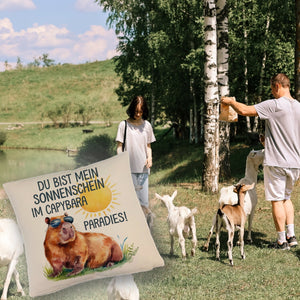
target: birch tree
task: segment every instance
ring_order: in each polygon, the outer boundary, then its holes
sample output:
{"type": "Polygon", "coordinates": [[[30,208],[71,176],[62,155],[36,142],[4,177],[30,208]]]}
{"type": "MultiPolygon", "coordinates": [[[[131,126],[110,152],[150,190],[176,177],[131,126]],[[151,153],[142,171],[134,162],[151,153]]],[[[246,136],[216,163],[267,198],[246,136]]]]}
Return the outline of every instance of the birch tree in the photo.
{"type": "Polygon", "coordinates": [[[204,67],[205,99],[205,106],[206,108],[204,126],[204,160],[203,165],[203,190],[208,192],[215,193],[218,191],[219,172],[219,125],[218,121],[219,109],[218,84],[217,69],[217,38],[216,5],[215,0],[204,0],[204,31],[205,53],[206,57],[204,67]]]}
{"type": "MultiPolygon", "coordinates": [[[[229,66],[228,61],[228,9],[227,0],[217,0],[217,28],[218,46],[217,51],[218,73],[218,81],[219,97],[229,96],[230,92],[229,89],[228,66],[229,66]]],[[[220,130],[220,147],[219,151],[220,165],[220,169],[219,176],[222,178],[228,178],[231,176],[230,163],[230,123],[226,122],[219,122],[220,130]]]]}

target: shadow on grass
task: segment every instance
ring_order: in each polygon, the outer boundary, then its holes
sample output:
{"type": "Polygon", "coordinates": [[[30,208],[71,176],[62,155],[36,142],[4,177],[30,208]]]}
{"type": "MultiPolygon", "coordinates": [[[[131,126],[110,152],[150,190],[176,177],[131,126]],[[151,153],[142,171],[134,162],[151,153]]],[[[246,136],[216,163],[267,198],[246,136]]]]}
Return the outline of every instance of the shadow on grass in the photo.
{"type": "MultiPolygon", "coordinates": [[[[168,136],[162,139],[157,138],[158,141],[152,145],[153,153],[153,161],[152,174],[161,173],[160,178],[157,183],[162,184],[184,182],[191,182],[200,181],[202,176],[203,146],[201,145],[190,144],[187,140],[175,140],[172,136],[168,136]]],[[[163,131],[157,131],[158,138],[163,131]]]]}
{"type": "MultiPolygon", "coordinates": [[[[154,131],[158,141],[152,144],[153,154],[153,162],[152,175],[161,174],[160,178],[157,183],[160,184],[176,183],[181,182],[202,182],[203,162],[203,144],[191,144],[186,140],[177,140],[169,133],[166,137],[161,138],[167,129],[159,130],[154,131]]],[[[250,146],[242,143],[232,143],[231,146],[230,160],[231,170],[231,179],[237,182],[245,175],[246,158],[250,151],[254,149],[257,150],[262,148],[262,145],[258,141],[255,145],[250,146]]],[[[262,172],[259,172],[258,176],[258,180],[262,179],[262,172]]],[[[220,181],[228,181],[229,178],[220,178],[220,181]]]]}
{"type": "MultiPolygon", "coordinates": [[[[252,243],[246,240],[249,231],[245,231],[244,238],[245,236],[245,245],[250,245],[254,246],[258,248],[265,248],[268,243],[269,245],[269,242],[262,238],[266,236],[266,234],[260,232],[256,232],[252,231],[252,238],[253,242],[252,243]]],[[[203,252],[209,252],[212,250],[215,251],[215,241],[216,243],[215,233],[214,233],[210,240],[209,249],[208,251],[204,250],[204,243],[206,242],[207,238],[203,237],[203,238],[198,239],[200,246],[199,244],[199,249],[203,252]]],[[[226,232],[222,230],[220,234],[220,238],[221,250],[227,249],[227,242],[228,236],[227,232],[226,232]]],[[[234,246],[238,245],[237,244],[238,238],[238,232],[235,232],[234,239],[234,246]]]]}
{"type": "Polygon", "coordinates": [[[178,258],[182,257],[176,254],[171,255],[170,253],[160,253],[160,254],[163,258],[167,258],[172,260],[175,259],[173,260],[178,259],[180,259],[178,258]]]}
{"type": "Polygon", "coordinates": [[[295,251],[296,256],[298,259],[299,261],[300,259],[300,249],[299,249],[295,251]]]}
{"type": "Polygon", "coordinates": [[[198,159],[196,160],[188,163],[181,166],[174,166],[174,167],[167,175],[160,179],[158,183],[161,184],[167,184],[171,182],[173,183],[190,182],[201,181],[202,166],[202,162],[198,159]]]}

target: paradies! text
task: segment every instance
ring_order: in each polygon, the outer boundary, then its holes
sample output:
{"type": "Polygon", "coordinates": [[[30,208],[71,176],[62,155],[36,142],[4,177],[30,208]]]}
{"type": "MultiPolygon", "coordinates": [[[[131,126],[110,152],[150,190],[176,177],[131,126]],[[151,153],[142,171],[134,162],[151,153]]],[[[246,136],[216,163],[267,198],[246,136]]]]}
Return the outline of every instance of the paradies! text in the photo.
{"type": "Polygon", "coordinates": [[[87,220],[83,222],[85,229],[85,230],[89,230],[93,229],[110,225],[115,224],[122,223],[128,221],[127,217],[125,212],[120,212],[114,214],[88,220],[87,220]]]}

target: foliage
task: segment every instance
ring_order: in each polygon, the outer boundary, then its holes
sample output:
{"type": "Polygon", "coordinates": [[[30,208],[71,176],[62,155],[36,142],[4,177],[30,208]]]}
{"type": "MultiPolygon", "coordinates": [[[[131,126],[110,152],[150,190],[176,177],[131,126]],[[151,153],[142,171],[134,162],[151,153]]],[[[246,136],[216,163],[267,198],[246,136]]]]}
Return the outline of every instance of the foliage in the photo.
{"type": "Polygon", "coordinates": [[[54,60],[49,58],[49,54],[45,53],[45,55],[44,53],[40,59],[43,63],[44,65],[44,67],[48,67],[54,65],[54,60]]]}
{"type": "Polygon", "coordinates": [[[0,145],[3,145],[5,142],[7,138],[6,132],[0,130],[0,145]]]}
{"type": "Polygon", "coordinates": [[[119,37],[118,49],[122,54],[116,58],[116,71],[121,79],[119,87],[116,91],[123,105],[127,105],[134,95],[141,94],[145,96],[151,107],[155,107],[156,118],[171,120],[180,124],[181,128],[184,128],[189,117],[189,109],[193,102],[190,94],[191,82],[195,81],[195,90],[197,94],[197,99],[201,99],[201,83],[203,59],[204,58],[201,19],[201,12],[202,8],[198,1],[164,1],[160,0],[148,1],[129,1],[123,2],[111,0],[107,1],[96,1],[103,4],[105,9],[110,12],[108,22],[115,27],[119,37]]]}
{"type": "Polygon", "coordinates": [[[92,136],[88,138],[84,141],[82,145],[79,149],[78,153],[75,159],[78,165],[83,165],[92,163],[109,158],[115,154],[115,148],[116,144],[115,143],[114,138],[113,138],[106,134],[101,135],[97,136],[92,136]]]}
{"type": "Polygon", "coordinates": [[[57,128],[59,124],[58,125],[58,121],[62,114],[62,107],[57,105],[52,108],[50,108],[47,112],[47,116],[53,123],[56,128],[57,128]]]}
{"type": "Polygon", "coordinates": [[[80,121],[77,119],[81,119],[82,125],[88,125],[92,118],[96,113],[95,109],[92,104],[91,105],[88,101],[84,101],[78,104],[77,103],[77,107],[74,112],[76,116],[75,120],[80,121]]]}
{"type": "MultiPolygon", "coordinates": [[[[119,99],[126,106],[135,94],[143,94],[155,110],[155,119],[177,122],[183,128],[188,122],[193,96],[195,96],[199,115],[204,101],[203,76],[204,59],[203,24],[203,1],[189,0],[153,0],[149,1],[137,0],[122,1],[114,0],[97,0],[109,13],[108,23],[114,28],[119,37],[118,49],[121,54],[116,60],[116,71],[120,78],[120,83],[116,91],[119,99]]],[[[270,97],[269,80],[271,76],[278,72],[285,72],[290,78],[293,86],[294,64],[295,25],[294,0],[286,0],[284,7],[281,0],[272,0],[268,1],[260,0],[227,0],[229,13],[229,74],[231,94],[242,102],[246,95],[245,78],[245,63],[247,59],[247,68],[249,99],[250,104],[257,102],[259,97],[266,99],[270,97]],[[270,20],[269,30],[266,35],[266,20],[270,20]],[[266,64],[264,69],[262,62],[266,55],[266,64]],[[262,92],[258,89],[262,79],[262,92]]],[[[240,131],[245,131],[244,118],[240,118],[238,127],[240,131]]]]}
{"type": "Polygon", "coordinates": [[[259,95],[262,99],[266,99],[270,97],[270,77],[279,72],[286,73],[290,78],[293,85],[294,79],[294,57],[295,35],[295,20],[294,7],[294,1],[290,0],[286,1],[283,8],[281,1],[277,0],[268,1],[258,0],[245,0],[241,1],[233,0],[228,0],[230,7],[229,11],[230,41],[229,40],[230,50],[229,54],[230,62],[230,80],[231,94],[241,101],[245,98],[245,76],[244,72],[245,60],[245,53],[248,64],[248,75],[249,104],[255,104],[259,95]],[[265,71],[263,75],[263,86],[262,95],[258,94],[262,66],[262,62],[264,54],[266,55],[266,64],[265,71]],[[266,27],[268,19],[270,21],[269,30],[266,36],[266,27]],[[245,40],[244,32],[247,36],[245,40]]]}

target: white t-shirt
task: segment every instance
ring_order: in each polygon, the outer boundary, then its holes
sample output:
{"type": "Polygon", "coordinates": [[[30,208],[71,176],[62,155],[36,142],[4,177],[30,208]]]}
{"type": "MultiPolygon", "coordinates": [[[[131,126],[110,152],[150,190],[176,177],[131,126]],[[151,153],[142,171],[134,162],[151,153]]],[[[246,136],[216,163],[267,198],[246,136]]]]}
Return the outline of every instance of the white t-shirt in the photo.
{"type": "Polygon", "coordinates": [[[282,96],[281,98],[268,100],[262,102],[258,104],[254,105],[257,112],[260,118],[265,121],[265,156],[264,165],[291,168],[300,168],[300,102],[294,99],[290,99],[282,96]]]}
{"type": "MultiPolygon", "coordinates": [[[[130,161],[131,173],[148,173],[148,170],[146,166],[147,154],[147,144],[149,144],[156,141],[151,124],[146,120],[140,125],[134,125],[127,121],[127,128],[125,146],[125,151],[128,151],[130,161]]],[[[123,121],[119,123],[116,139],[116,141],[123,143],[125,127],[125,122],[123,121]]]]}

